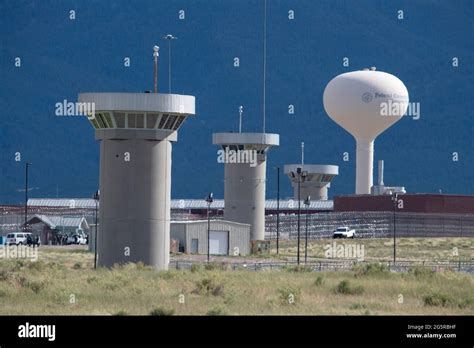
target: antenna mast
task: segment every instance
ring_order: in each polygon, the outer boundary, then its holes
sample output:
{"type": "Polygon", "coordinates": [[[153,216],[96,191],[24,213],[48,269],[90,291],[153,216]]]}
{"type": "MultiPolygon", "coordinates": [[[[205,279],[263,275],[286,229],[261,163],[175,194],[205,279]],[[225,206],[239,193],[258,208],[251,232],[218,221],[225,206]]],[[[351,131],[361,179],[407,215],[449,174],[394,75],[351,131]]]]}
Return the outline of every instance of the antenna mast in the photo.
{"type": "Polygon", "coordinates": [[[158,65],[159,50],[159,46],[154,45],[156,46],[153,47],[154,67],[154,93],[157,93],[157,87],[158,79],[157,81],[158,68],[157,63],[158,65]]]}
{"type": "Polygon", "coordinates": [[[301,164],[304,165],[304,142],[301,142],[301,164]]]}
{"type": "Polygon", "coordinates": [[[266,131],[266,21],[267,13],[266,4],[267,4],[266,0],[264,0],[264,28],[263,33],[264,31],[263,38],[263,133],[267,132],[266,131]]]}
{"type": "Polygon", "coordinates": [[[239,106],[239,133],[243,132],[242,131],[242,118],[243,110],[243,106],[239,106]]]}
{"type": "Polygon", "coordinates": [[[171,93],[171,41],[174,40],[178,39],[177,37],[171,34],[168,34],[161,38],[168,40],[168,80],[169,86],[168,84],[169,90],[170,95],[171,93]]]}

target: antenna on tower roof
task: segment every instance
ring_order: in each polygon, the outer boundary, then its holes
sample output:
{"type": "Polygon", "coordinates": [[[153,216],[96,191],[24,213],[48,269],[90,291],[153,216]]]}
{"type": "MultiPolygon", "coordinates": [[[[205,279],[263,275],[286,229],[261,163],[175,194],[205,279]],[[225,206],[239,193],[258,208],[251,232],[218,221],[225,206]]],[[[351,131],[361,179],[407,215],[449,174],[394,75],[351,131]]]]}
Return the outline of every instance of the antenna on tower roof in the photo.
{"type": "Polygon", "coordinates": [[[239,109],[239,133],[243,132],[242,131],[242,120],[243,110],[243,106],[239,106],[238,111],[239,109]]]}
{"type": "Polygon", "coordinates": [[[162,39],[168,40],[168,86],[169,92],[171,95],[171,41],[174,40],[178,39],[177,37],[171,34],[168,34],[164,36],[163,35],[162,39]]]}
{"type": "Polygon", "coordinates": [[[267,4],[266,0],[264,0],[264,15],[263,46],[263,133],[267,132],[266,131],[266,24],[267,10],[266,6],[267,4]]]}
{"type": "Polygon", "coordinates": [[[159,50],[159,46],[155,45],[153,48],[154,66],[154,93],[157,93],[157,85],[158,81],[157,78],[158,70],[157,63],[158,65],[159,50]]]}
{"type": "Polygon", "coordinates": [[[301,164],[304,165],[304,142],[301,142],[301,164]]]}

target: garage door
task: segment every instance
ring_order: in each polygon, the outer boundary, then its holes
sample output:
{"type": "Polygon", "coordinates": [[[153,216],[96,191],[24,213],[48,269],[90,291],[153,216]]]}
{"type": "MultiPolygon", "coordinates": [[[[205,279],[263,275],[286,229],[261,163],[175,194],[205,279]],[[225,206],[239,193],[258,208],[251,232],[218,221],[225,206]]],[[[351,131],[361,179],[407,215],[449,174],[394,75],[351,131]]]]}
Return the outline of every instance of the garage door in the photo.
{"type": "Polygon", "coordinates": [[[210,231],[210,254],[217,255],[227,255],[228,253],[228,231],[210,231]]]}

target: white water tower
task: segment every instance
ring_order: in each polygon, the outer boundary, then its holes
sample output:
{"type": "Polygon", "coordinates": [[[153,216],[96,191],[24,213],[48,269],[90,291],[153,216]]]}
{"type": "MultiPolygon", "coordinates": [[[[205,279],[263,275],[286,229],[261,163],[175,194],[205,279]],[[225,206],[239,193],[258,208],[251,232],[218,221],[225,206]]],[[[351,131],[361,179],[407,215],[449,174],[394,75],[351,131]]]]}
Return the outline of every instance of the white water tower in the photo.
{"type": "Polygon", "coordinates": [[[329,117],[352,135],[356,141],[356,194],[369,194],[373,183],[373,168],[374,140],[380,134],[402,118],[408,106],[409,98],[407,89],[400,79],[393,75],[372,68],[342,74],[335,77],[326,86],[323,97],[324,107],[329,117]]]}

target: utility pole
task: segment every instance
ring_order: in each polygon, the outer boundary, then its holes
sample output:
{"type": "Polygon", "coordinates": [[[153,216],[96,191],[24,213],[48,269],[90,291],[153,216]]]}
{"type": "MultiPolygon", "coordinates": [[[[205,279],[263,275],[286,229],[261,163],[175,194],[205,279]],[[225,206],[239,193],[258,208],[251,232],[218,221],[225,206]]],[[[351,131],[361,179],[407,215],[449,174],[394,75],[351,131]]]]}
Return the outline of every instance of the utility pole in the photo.
{"type": "Polygon", "coordinates": [[[277,212],[276,231],[276,235],[277,233],[276,240],[276,253],[279,254],[279,227],[280,221],[279,223],[280,211],[280,166],[276,167],[277,171],[277,212]]]}
{"type": "Polygon", "coordinates": [[[305,265],[307,262],[307,258],[308,240],[308,210],[311,202],[310,200],[310,196],[307,196],[307,197],[304,202],[304,203],[306,207],[306,217],[305,236],[305,265]]]}
{"type": "Polygon", "coordinates": [[[23,230],[25,231],[27,230],[28,210],[28,184],[29,170],[29,166],[32,164],[28,162],[25,165],[25,201],[24,212],[25,216],[24,221],[24,226],[23,230]]]}
{"type": "Polygon", "coordinates": [[[210,208],[211,204],[213,201],[213,193],[209,193],[207,197],[206,196],[207,208],[207,219],[208,221],[207,236],[208,241],[207,246],[207,262],[211,261],[210,260],[210,208]]]}

